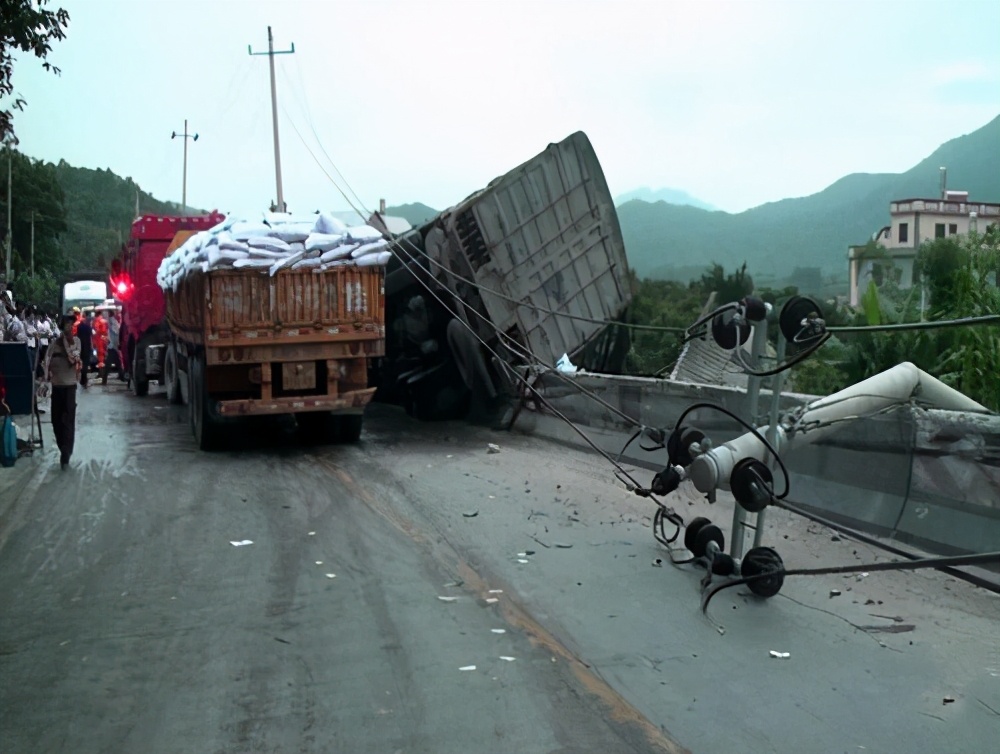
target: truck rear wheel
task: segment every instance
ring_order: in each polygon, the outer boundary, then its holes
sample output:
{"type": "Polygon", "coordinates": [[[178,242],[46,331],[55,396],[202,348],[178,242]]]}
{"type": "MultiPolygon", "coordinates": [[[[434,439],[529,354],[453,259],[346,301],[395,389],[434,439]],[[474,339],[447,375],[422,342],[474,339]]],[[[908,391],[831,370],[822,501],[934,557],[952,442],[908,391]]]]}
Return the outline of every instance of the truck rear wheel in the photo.
{"type": "Polygon", "coordinates": [[[205,452],[220,447],[223,428],[211,414],[209,406],[210,400],[206,387],[204,356],[189,357],[189,373],[190,377],[189,396],[189,411],[191,428],[199,448],[205,452]]]}
{"type": "Polygon", "coordinates": [[[358,442],[360,438],[363,424],[363,415],[359,414],[357,415],[342,415],[335,417],[338,421],[338,438],[340,442],[351,444],[358,442]]]}
{"type": "Polygon", "coordinates": [[[308,412],[295,415],[301,439],[308,444],[321,444],[354,443],[359,440],[363,423],[363,415],[344,415],[325,412],[308,412]]]}
{"type": "Polygon", "coordinates": [[[138,397],[143,397],[148,394],[149,382],[145,371],[144,364],[140,359],[139,355],[143,349],[142,343],[134,344],[132,352],[131,382],[133,393],[138,397]]]}
{"type": "Polygon", "coordinates": [[[181,387],[177,365],[177,357],[176,350],[173,344],[167,344],[164,360],[164,380],[168,402],[172,404],[178,405],[182,403],[181,387]]]}

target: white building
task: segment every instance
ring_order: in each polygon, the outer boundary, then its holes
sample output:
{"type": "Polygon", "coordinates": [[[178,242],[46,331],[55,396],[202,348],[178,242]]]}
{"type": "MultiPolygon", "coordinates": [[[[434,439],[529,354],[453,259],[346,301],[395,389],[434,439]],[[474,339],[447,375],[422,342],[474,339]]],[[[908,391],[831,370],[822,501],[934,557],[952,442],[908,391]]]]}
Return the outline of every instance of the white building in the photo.
{"type": "Polygon", "coordinates": [[[944,190],[940,199],[914,198],[895,200],[890,203],[890,224],[879,230],[872,239],[880,248],[878,255],[872,255],[870,245],[849,247],[848,254],[850,294],[850,304],[855,307],[873,279],[878,287],[893,278],[900,288],[906,289],[920,283],[913,265],[920,245],[926,241],[957,235],[964,235],[973,230],[983,232],[990,225],[1000,222],[1000,203],[969,202],[968,192],[944,190]]]}

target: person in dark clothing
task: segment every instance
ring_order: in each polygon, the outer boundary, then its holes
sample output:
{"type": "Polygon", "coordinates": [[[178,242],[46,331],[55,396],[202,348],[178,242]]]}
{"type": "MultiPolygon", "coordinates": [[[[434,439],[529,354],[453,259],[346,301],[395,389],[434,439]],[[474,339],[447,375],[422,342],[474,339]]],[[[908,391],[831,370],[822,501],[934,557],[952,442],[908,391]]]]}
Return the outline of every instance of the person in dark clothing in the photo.
{"type": "Polygon", "coordinates": [[[50,342],[45,370],[46,377],[51,384],[51,414],[53,430],[60,453],[60,464],[63,469],[67,469],[74,447],[76,407],[77,380],[82,364],[79,338],[73,336],[74,319],[72,315],[64,315],[60,320],[60,336],[50,342]]]}
{"type": "Polygon", "coordinates": [[[88,376],[93,348],[93,331],[91,322],[89,316],[85,315],[79,322],[76,329],[76,336],[79,340],[80,352],[82,363],[82,367],[80,371],[79,382],[85,390],[88,385],[88,376]]]}

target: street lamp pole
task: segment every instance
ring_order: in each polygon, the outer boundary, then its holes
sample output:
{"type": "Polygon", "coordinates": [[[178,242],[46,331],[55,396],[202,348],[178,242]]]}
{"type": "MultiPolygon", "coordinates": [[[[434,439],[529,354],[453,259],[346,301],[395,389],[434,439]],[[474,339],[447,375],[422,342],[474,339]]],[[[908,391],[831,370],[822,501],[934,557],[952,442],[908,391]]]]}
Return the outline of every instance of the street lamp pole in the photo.
{"type": "Polygon", "coordinates": [[[176,131],[172,132],[171,139],[181,137],[184,143],[183,158],[183,175],[182,198],[182,215],[186,214],[187,205],[186,204],[186,185],[187,163],[188,139],[195,141],[199,138],[197,133],[193,134],[188,133],[188,122],[185,118],[184,125],[184,132],[179,135],[176,131]]]}

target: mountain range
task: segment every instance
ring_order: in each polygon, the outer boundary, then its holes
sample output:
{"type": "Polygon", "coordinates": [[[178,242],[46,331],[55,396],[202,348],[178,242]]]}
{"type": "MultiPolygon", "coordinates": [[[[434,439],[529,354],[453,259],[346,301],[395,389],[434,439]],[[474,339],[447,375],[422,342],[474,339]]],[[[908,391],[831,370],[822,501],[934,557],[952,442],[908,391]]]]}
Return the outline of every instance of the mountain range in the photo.
{"type": "Polygon", "coordinates": [[[746,260],[749,272],[759,281],[780,283],[793,280],[797,271],[814,270],[827,279],[847,280],[847,246],[864,244],[878,229],[889,223],[889,203],[896,199],[940,196],[940,167],[946,167],[948,188],[967,190],[971,201],[1000,202],[1000,116],[976,131],[948,141],[908,171],[897,174],[850,174],[814,195],[769,203],[735,214],[661,202],[652,203],[634,199],[617,207],[630,265],[642,277],[685,281],[697,276],[713,261],[733,270],[746,260]]]}
{"type": "MultiPolygon", "coordinates": [[[[976,131],[948,141],[908,171],[897,174],[849,174],[816,194],[769,203],[736,214],[720,211],[680,190],[640,188],[617,197],[618,213],[630,265],[640,277],[686,281],[699,277],[712,262],[734,270],[747,261],[748,271],[759,284],[774,285],[796,283],[805,288],[846,280],[846,252],[849,245],[862,244],[889,221],[889,202],[895,199],[918,197],[935,198],[939,193],[940,167],[947,167],[948,187],[968,191],[971,201],[1000,202],[1000,116],[976,131]]],[[[72,266],[102,265],[115,253],[121,236],[126,235],[134,213],[137,192],[142,213],[174,213],[178,209],[175,203],[161,202],[141,190],[130,178],[122,178],[107,170],[77,169],[60,160],[54,170],[64,196],[68,232],[60,240],[72,266]]],[[[387,214],[403,217],[416,227],[433,218],[439,211],[419,202],[388,207],[387,214]]]]}
{"type": "Polygon", "coordinates": [[[648,203],[665,202],[669,204],[694,207],[709,211],[715,211],[719,209],[699,199],[682,190],[671,188],[662,188],[654,190],[647,187],[643,187],[625,193],[615,198],[615,205],[619,206],[633,200],[640,200],[648,203]]]}

